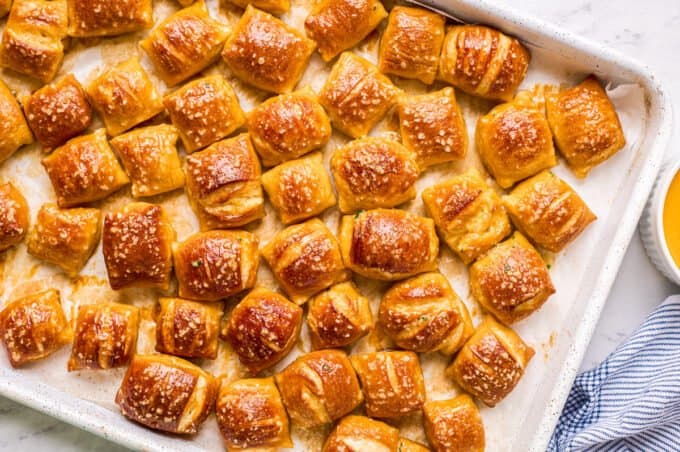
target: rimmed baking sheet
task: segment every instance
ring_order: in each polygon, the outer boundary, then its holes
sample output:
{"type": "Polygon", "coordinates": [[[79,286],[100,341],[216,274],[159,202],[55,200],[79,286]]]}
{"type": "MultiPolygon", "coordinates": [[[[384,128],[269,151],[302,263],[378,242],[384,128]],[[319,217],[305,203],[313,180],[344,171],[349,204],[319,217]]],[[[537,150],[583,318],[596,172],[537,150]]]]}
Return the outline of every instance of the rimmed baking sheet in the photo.
{"type": "MultiPolygon", "coordinates": [[[[586,180],[578,180],[561,164],[554,171],[573,185],[598,217],[598,221],[563,252],[546,258],[552,262],[550,273],[558,291],[540,311],[516,326],[516,330],[537,352],[520,384],[510,396],[494,409],[481,408],[487,434],[488,450],[543,450],[588,342],[661,161],[670,128],[670,111],[666,97],[648,72],[620,55],[503,8],[477,1],[450,1],[440,3],[448,12],[468,22],[491,24],[524,40],[532,51],[532,64],[522,88],[531,88],[535,83],[571,84],[594,72],[608,83],[608,90],[621,117],[628,144],[624,150],[592,172],[586,180]]],[[[187,439],[158,434],[125,420],[112,402],[123,371],[66,373],[68,347],[43,361],[19,370],[12,370],[3,354],[0,360],[0,393],[129,447],[147,450],[208,450],[222,447],[213,416],[197,436],[187,439]]],[[[143,307],[143,318],[138,351],[152,352],[154,343],[153,307],[157,293],[147,290],[112,291],[108,286],[100,246],[78,280],[70,281],[52,267],[43,265],[27,255],[23,245],[7,253],[2,262],[2,282],[0,298],[2,302],[43,287],[61,288],[67,315],[71,316],[77,304],[109,300],[132,303],[143,307]]],[[[77,44],[68,54],[62,73],[72,72],[84,83],[94,78],[99,69],[130,56],[142,34],[77,44]]],[[[27,195],[33,217],[43,203],[54,200],[52,188],[39,162],[42,154],[36,145],[22,150],[0,168],[0,180],[11,180],[27,195]]],[[[149,199],[165,206],[181,241],[199,227],[182,191],[149,199]]],[[[439,264],[478,322],[481,310],[468,294],[466,267],[443,245],[439,264]]],[[[441,375],[447,360],[436,354],[421,357],[426,376],[429,399],[446,398],[458,392],[454,385],[441,375]]],[[[464,162],[439,166],[423,174],[417,184],[419,194],[427,186],[470,167],[482,168],[473,146],[464,162]]],[[[223,343],[217,360],[201,364],[215,374],[234,380],[244,372],[223,343]]],[[[264,98],[264,93],[249,89],[231,76],[222,62],[207,71],[225,74],[236,88],[245,111],[264,98]]],[[[458,94],[472,138],[477,117],[487,111],[493,104],[462,94],[458,94]]],[[[299,86],[309,85],[318,92],[328,72],[328,67],[315,55],[299,86]]],[[[264,245],[281,226],[269,204],[266,219],[246,228],[256,233],[264,245]]],[[[300,450],[318,450],[323,437],[324,429],[308,432],[293,430],[300,450]]],[[[375,313],[380,295],[388,285],[356,278],[359,287],[371,298],[375,313]]],[[[310,2],[299,0],[283,19],[301,29],[310,2]]],[[[417,415],[399,422],[403,435],[424,442],[417,415]]],[[[237,11],[209,0],[210,13],[232,23],[238,18],[237,11]]],[[[104,211],[113,210],[132,200],[125,189],[100,204],[104,211]]],[[[376,61],[378,33],[353,51],[376,61]]],[[[353,351],[363,351],[390,344],[374,334],[357,344],[353,351]]],[[[34,87],[12,74],[2,74],[19,95],[28,93],[34,87]]],[[[154,12],[157,22],[177,8],[173,1],[163,0],[155,3],[154,12]]],[[[395,136],[394,120],[389,115],[371,134],[395,136]]],[[[310,347],[304,328],[297,347],[276,370],[310,347]]],[[[333,150],[348,139],[337,132],[323,151],[327,163],[333,150]]],[[[264,263],[259,272],[259,284],[273,288],[278,287],[264,263]]],[[[424,85],[399,79],[396,83],[408,92],[423,92],[424,85]]],[[[421,196],[402,207],[423,215],[421,196]]],[[[335,209],[322,217],[335,231],[339,216],[335,209]]],[[[141,52],[142,63],[153,77],[153,68],[141,52]]],[[[159,90],[166,92],[164,85],[156,79],[159,90]]]]}

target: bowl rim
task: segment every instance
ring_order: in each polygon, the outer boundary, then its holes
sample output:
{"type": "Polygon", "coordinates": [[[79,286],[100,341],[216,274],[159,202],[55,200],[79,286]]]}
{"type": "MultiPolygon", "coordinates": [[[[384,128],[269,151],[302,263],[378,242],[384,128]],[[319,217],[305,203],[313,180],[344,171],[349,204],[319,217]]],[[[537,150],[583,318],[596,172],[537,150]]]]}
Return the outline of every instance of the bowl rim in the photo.
{"type": "Polygon", "coordinates": [[[654,215],[655,219],[655,231],[658,238],[657,244],[669,270],[673,273],[673,278],[676,282],[680,282],[680,265],[676,263],[670,251],[665,237],[664,222],[664,213],[666,200],[670,186],[676,175],[680,174],[680,159],[669,164],[661,177],[658,189],[656,193],[656,203],[654,215]]]}

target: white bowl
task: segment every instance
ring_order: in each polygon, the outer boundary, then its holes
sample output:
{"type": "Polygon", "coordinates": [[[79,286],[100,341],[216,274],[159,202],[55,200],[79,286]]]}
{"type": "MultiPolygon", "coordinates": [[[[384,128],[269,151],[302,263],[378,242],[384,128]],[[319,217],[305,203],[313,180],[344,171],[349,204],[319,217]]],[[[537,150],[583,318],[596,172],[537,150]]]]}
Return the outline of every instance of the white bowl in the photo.
{"type": "Polygon", "coordinates": [[[673,259],[667,245],[663,225],[663,214],[665,201],[671,182],[680,169],[680,161],[673,161],[668,164],[660,174],[656,181],[651,195],[646,204],[640,223],[640,231],[643,244],[650,259],[660,272],[675,284],[680,285],[680,269],[673,259]]]}

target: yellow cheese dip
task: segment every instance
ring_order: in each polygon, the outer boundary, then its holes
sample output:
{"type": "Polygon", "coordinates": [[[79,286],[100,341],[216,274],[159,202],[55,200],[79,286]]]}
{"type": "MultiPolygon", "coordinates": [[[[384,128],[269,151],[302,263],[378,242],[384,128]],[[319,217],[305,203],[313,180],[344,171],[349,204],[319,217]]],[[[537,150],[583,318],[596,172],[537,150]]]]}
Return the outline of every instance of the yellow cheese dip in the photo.
{"type": "Polygon", "coordinates": [[[663,217],[663,228],[665,240],[668,248],[676,266],[680,268],[680,171],[674,177],[669,187],[664,204],[663,217]]]}

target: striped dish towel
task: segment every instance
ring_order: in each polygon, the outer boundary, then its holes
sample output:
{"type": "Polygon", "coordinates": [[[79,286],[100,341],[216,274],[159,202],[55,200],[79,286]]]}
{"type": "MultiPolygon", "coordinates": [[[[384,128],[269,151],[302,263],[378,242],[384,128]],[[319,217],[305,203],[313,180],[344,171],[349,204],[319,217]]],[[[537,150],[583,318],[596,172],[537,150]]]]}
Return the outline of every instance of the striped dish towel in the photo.
{"type": "Polygon", "coordinates": [[[669,298],[651,314],[637,331],[602,363],[597,367],[579,375],[575,381],[548,447],[548,452],[581,451],[633,451],[656,452],[680,451],[680,294],[669,298]]]}

